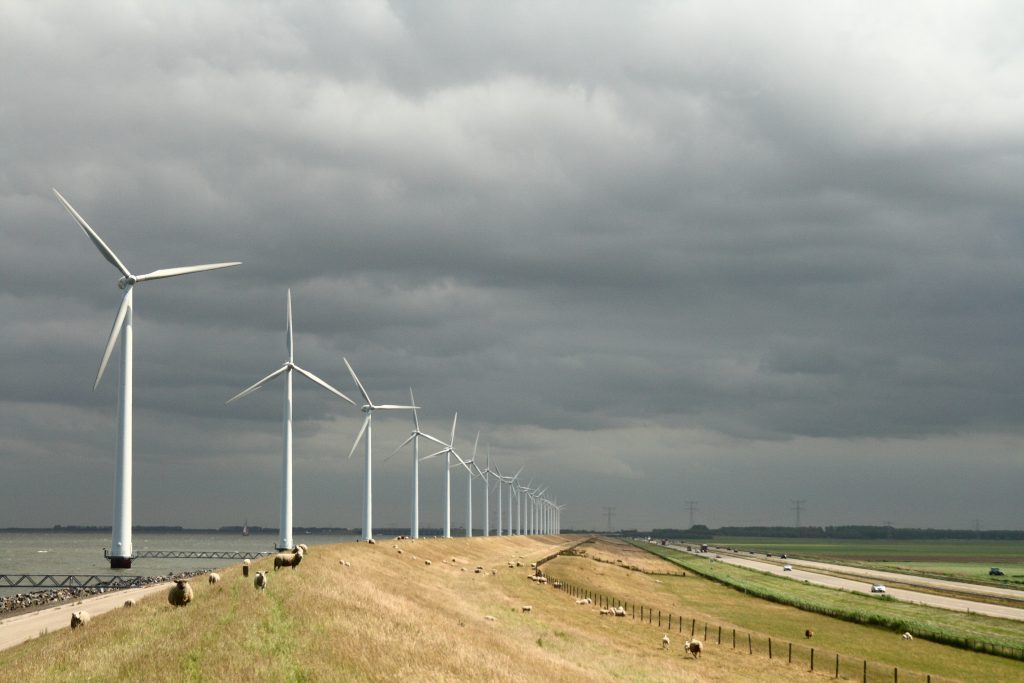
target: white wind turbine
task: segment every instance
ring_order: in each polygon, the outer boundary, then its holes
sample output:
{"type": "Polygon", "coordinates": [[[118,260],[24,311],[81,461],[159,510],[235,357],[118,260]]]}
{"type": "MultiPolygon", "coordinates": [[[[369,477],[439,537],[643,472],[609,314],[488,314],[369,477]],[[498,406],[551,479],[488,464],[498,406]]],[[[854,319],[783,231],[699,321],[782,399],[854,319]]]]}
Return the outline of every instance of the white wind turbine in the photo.
{"type": "Polygon", "coordinates": [[[117,450],[114,489],[114,504],[110,561],[111,568],[130,568],[133,554],[132,535],[132,507],[133,347],[133,288],[137,283],[239,265],[240,261],[163,269],[142,275],[133,275],[115,254],[57,190],[53,189],[54,194],[108,262],[122,274],[118,286],[124,293],[105,348],[94,385],[94,391],[99,384],[118,336],[122,337],[121,382],[119,397],[117,450]]]}
{"type": "Polygon", "coordinates": [[[484,536],[489,538],[490,532],[490,516],[489,495],[490,485],[491,463],[491,451],[490,444],[488,444],[487,453],[487,460],[486,467],[482,470],[478,470],[479,474],[484,480],[484,536]]]}
{"type": "Polygon", "coordinates": [[[287,297],[286,336],[286,348],[288,357],[284,364],[278,369],[228,400],[229,404],[254,392],[282,374],[286,376],[284,407],[284,422],[282,476],[282,486],[280,502],[280,515],[279,538],[276,548],[280,550],[291,550],[294,546],[292,534],[293,471],[292,460],[292,403],[293,389],[292,374],[296,372],[355,406],[354,401],[321,379],[294,363],[291,294],[288,288],[287,297]]]}
{"type": "MultiPolygon", "coordinates": [[[[418,419],[418,410],[413,410],[414,428],[409,437],[384,460],[388,460],[396,454],[404,447],[411,442],[413,444],[412,467],[412,481],[411,516],[410,533],[411,538],[419,538],[419,464],[422,460],[426,460],[433,456],[419,457],[418,441],[420,437],[430,438],[421,431],[418,419]]],[[[410,387],[410,404],[415,405],[412,389],[410,387]]]]}
{"type": "Polygon", "coordinates": [[[347,359],[342,358],[365,401],[361,409],[365,416],[363,423],[348,455],[350,459],[365,433],[364,506],[362,520],[362,539],[366,541],[372,539],[372,416],[375,410],[413,410],[415,415],[416,405],[408,405],[374,404],[347,359]]]}
{"type": "Polygon", "coordinates": [[[450,437],[450,441],[446,443],[430,435],[422,434],[427,438],[442,446],[442,450],[435,452],[426,457],[432,457],[445,454],[445,470],[444,491],[445,505],[443,523],[443,538],[451,538],[451,516],[450,512],[451,492],[450,472],[451,468],[451,456],[454,454],[458,457],[454,450],[453,446],[457,419],[457,411],[454,415],[450,437]]]}
{"type": "Polygon", "coordinates": [[[501,476],[496,470],[496,475],[498,479],[500,488],[502,483],[508,486],[506,525],[506,535],[510,536],[514,534],[515,528],[513,524],[513,518],[512,499],[514,486],[516,480],[522,472],[523,468],[521,466],[515,475],[508,477],[501,476]]]}
{"type": "Polygon", "coordinates": [[[452,467],[461,466],[465,468],[467,473],[466,520],[466,526],[465,533],[466,537],[472,537],[472,481],[474,477],[473,470],[474,466],[479,473],[480,469],[476,466],[475,461],[479,438],[479,430],[475,439],[472,458],[466,461],[453,452],[460,463],[452,467]]]}

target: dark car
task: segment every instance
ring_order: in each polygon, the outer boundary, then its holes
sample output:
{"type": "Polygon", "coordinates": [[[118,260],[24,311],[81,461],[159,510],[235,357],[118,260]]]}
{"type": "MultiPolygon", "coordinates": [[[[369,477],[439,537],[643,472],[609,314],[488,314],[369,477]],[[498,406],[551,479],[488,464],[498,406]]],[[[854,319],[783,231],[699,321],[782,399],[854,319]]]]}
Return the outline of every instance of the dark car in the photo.
{"type": "Polygon", "coordinates": [[[999,568],[995,567],[991,567],[989,571],[989,575],[992,576],[1004,576],[1004,572],[999,568]]]}

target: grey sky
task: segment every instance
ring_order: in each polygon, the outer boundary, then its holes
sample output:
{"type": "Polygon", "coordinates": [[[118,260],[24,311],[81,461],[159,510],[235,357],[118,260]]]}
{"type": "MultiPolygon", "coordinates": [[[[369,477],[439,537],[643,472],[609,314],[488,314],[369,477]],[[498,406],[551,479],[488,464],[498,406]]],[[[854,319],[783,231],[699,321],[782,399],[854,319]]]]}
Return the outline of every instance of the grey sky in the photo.
{"type": "MultiPolygon", "coordinates": [[[[293,288],[297,362],[354,395],[341,358],[348,357],[376,401],[402,403],[413,386],[427,430],[443,434],[457,409],[461,451],[468,451],[477,428],[504,468],[523,470],[568,504],[565,525],[603,526],[602,505],[616,506],[615,526],[686,525],[686,500],[699,500],[698,521],[714,524],[791,524],[790,499],[807,499],[804,524],[894,522],[898,525],[1020,527],[1024,516],[1024,325],[1020,311],[1024,293],[1024,15],[1017,3],[673,3],[247,3],[62,3],[9,1],[0,4],[0,347],[5,371],[0,375],[0,526],[110,522],[117,364],[94,394],[90,389],[118,301],[117,276],[51,195],[56,186],[133,271],[241,259],[242,268],[144,284],[135,293],[135,522],[205,526],[277,523],[282,391],[276,384],[228,407],[223,402],[282,363],[285,289],[293,288]]],[[[355,409],[296,381],[295,524],[359,526],[362,460],[344,460],[361,418],[355,409]]],[[[409,455],[379,462],[410,430],[407,415],[375,420],[375,522],[395,526],[408,523],[409,455]]],[[[422,521],[441,523],[441,472],[431,461],[424,475],[422,521]]],[[[464,482],[456,474],[455,522],[462,520],[464,482]]]]}

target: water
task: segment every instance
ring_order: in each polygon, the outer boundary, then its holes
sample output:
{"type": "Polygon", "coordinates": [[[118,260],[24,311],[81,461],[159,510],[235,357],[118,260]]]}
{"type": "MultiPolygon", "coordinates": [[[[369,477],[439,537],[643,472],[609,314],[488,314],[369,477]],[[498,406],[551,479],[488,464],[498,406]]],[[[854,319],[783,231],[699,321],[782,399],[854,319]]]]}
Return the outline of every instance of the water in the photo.
{"type": "MultiPolygon", "coordinates": [[[[112,570],[103,555],[103,548],[110,548],[110,533],[26,532],[22,533],[0,533],[0,574],[89,574],[140,576],[157,576],[182,571],[208,570],[239,562],[234,560],[190,559],[136,559],[131,569],[112,570]]],[[[249,536],[211,532],[207,533],[138,533],[133,538],[134,550],[172,550],[273,551],[277,538],[276,534],[253,534],[249,536]]],[[[295,536],[295,541],[310,546],[354,541],[359,537],[354,535],[303,534],[295,536]]],[[[0,595],[9,595],[30,590],[23,588],[0,588],[0,595]]]]}

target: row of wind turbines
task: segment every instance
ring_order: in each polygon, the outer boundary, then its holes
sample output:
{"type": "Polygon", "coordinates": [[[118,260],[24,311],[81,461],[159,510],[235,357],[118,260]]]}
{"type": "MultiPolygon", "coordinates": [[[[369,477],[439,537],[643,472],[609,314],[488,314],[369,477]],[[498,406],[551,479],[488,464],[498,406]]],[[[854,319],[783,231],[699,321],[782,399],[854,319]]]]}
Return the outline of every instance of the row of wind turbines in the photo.
{"type": "MultiPolygon", "coordinates": [[[[560,533],[560,515],[565,506],[545,497],[548,488],[520,482],[522,468],[513,475],[503,475],[488,453],[486,467],[481,468],[476,462],[480,433],[475,438],[472,455],[467,461],[454,448],[457,412],[454,416],[448,442],[424,432],[421,428],[412,390],[409,405],[374,404],[347,358],[342,358],[364,401],[361,409],[365,417],[348,456],[352,457],[361,440],[365,445],[364,501],[362,519],[362,539],[372,540],[372,416],[376,410],[412,410],[413,429],[410,435],[386,460],[412,444],[412,487],[410,533],[413,538],[419,538],[419,466],[422,461],[444,455],[444,537],[451,537],[451,469],[461,467],[467,472],[466,536],[472,536],[472,483],[476,478],[484,480],[484,536],[490,535],[490,494],[493,483],[498,495],[497,535],[560,533]],[[418,447],[421,437],[441,449],[421,457],[418,447]],[[507,502],[507,514],[502,515],[503,488],[507,502]],[[513,514],[513,499],[517,508],[513,514]]],[[[101,253],[122,275],[117,285],[124,291],[101,361],[93,389],[97,389],[118,338],[122,340],[114,498],[114,510],[110,559],[111,568],[130,568],[133,556],[132,535],[132,442],[133,288],[138,283],[199,272],[237,266],[241,262],[229,262],[163,269],[142,275],[133,275],[115,254],[61,194],[54,188],[56,197],[101,253]]],[[[227,401],[231,403],[250,394],[284,374],[285,380],[283,452],[278,550],[294,548],[292,530],[292,418],[293,374],[297,373],[354,406],[356,402],[323,380],[294,363],[291,293],[288,289],[286,329],[287,360],[282,366],[227,401]]]]}

